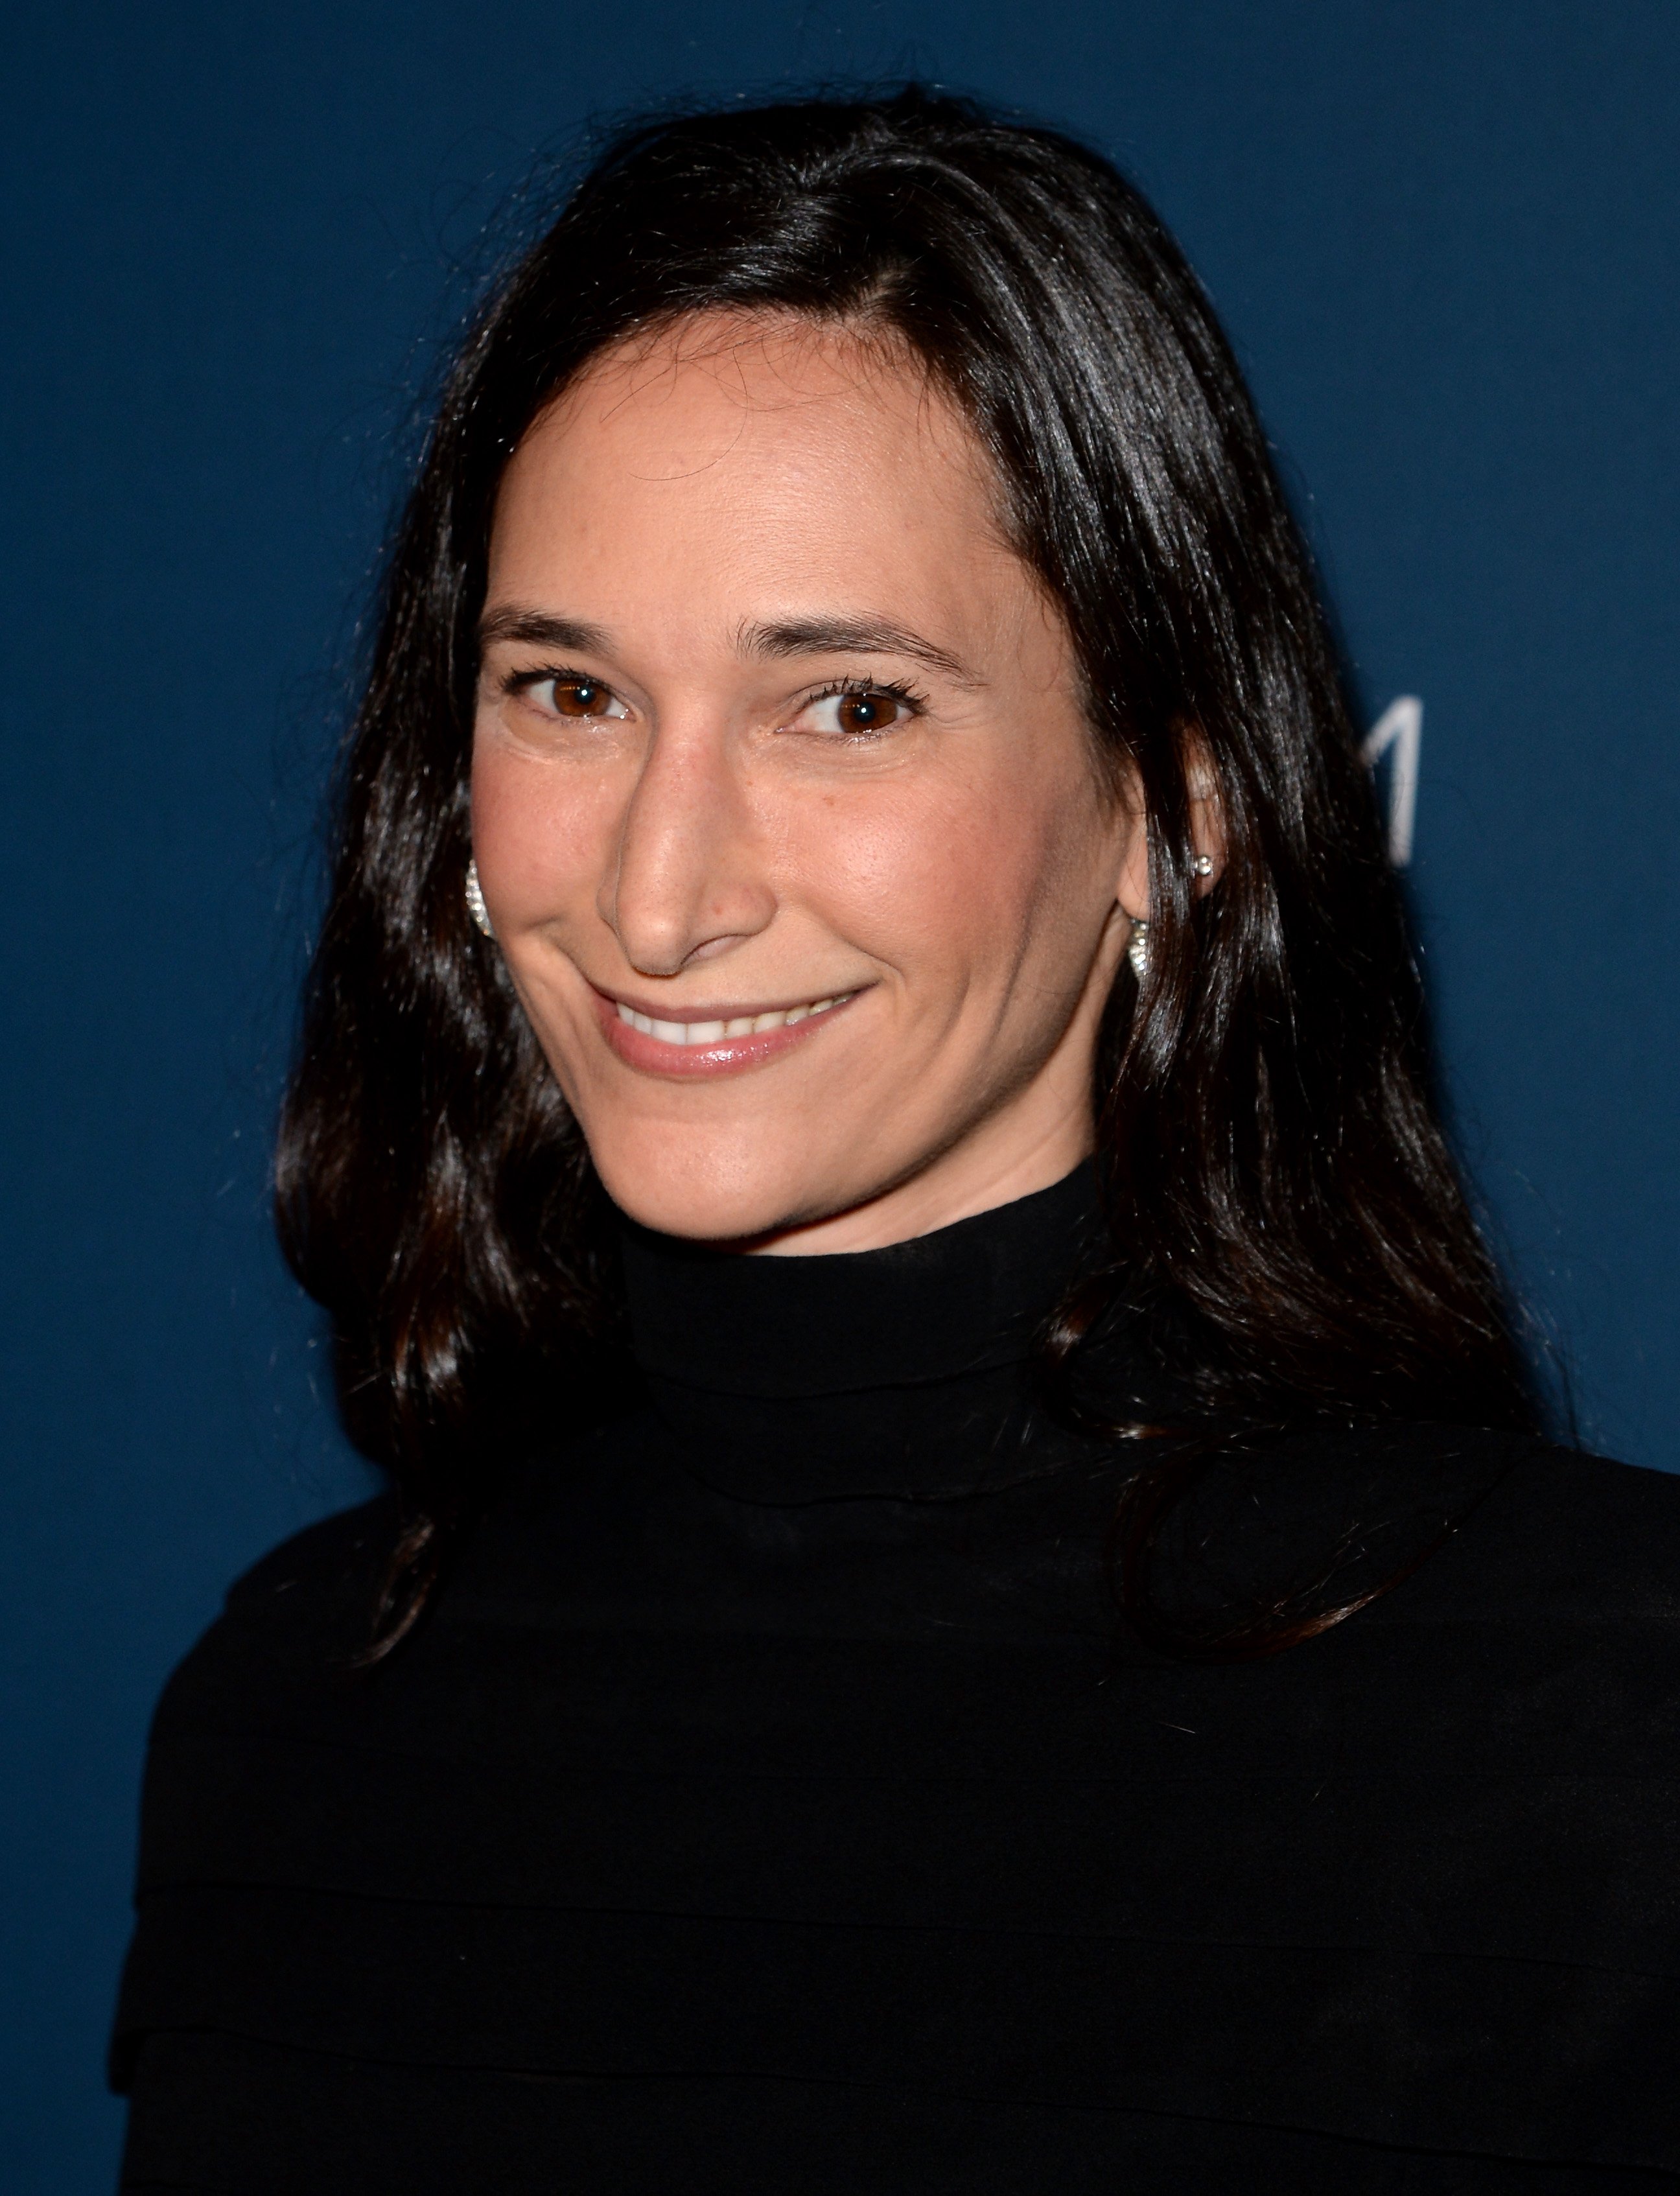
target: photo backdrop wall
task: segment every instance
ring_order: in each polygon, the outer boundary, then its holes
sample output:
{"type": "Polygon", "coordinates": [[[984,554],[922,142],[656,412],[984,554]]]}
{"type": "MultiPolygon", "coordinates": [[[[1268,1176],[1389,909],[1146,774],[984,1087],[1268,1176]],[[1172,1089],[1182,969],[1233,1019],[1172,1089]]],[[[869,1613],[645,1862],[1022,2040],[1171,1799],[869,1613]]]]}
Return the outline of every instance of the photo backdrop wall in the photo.
{"type": "Polygon", "coordinates": [[[3,1569],[7,1752],[0,1787],[4,2005],[0,2181],[62,2196],[110,2186],[121,2115],[101,2088],[101,2054],[123,1941],[143,1729],[161,1679],[259,1551],[369,1484],[333,1426],[315,1321],[280,1271],[265,1217],[266,1147],[313,900],[313,824],[365,592],[417,398],[470,280],[482,222],[543,147],[563,152],[589,118],[690,91],[711,97],[915,72],[1072,127],[1118,158],[1175,226],[1235,336],[1329,578],[1386,772],[1415,764],[1415,802],[1397,807],[1460,1141],[1519,1289],[1571,1364],[1585,1438],[1642,1464],[1680,1468],[1675,965],[1680,945],[1676,615],[1680,12],[1665,0],[401,0],[13,3],[0,74],[6,322],[5,864],[3,1569]]]}

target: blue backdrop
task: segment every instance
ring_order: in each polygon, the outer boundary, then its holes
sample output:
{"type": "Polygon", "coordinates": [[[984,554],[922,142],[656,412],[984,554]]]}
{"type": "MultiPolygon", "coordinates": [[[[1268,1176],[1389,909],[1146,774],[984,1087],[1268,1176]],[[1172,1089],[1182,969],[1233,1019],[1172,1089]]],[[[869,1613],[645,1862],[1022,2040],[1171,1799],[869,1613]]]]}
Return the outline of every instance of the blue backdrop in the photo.
{"type": "Polygon", "coordinates": [[[14,1],[4,70],[6,383],[6,1037],[3,1051],[5,1510],[0,1533],[8,1727],[0,1819],[4,1924],[0,2181],[62,2196],[110,2185],[121,2116],[101,2089],[101,2040],[124,1933],[137,1770],[154,1693],[235,1572],[274,1540],[366,1487],[332,1423],[312,1318],[280,1271],[263,1212],[266,1147],[309,910],[314,802],[342,704],[355,611],[401,471],[395,439],[448,322],[482,217],[543,143],[564,143],[588,116],[666,96],[917,72],[1087,133],[1143,182],[1180,234],[1233,330],[1326,568],[1372,722],[1402,694],[1424,704],[1412,876],[1461,1141],[1522,1289],[1572,1357],[1588,1437],[1634,1460],[1677,1468],[1677,869],[1676,621],[1680,10],[1666,0],[995,0],[686,1],[327,1],[147,6],[14,1]]]}

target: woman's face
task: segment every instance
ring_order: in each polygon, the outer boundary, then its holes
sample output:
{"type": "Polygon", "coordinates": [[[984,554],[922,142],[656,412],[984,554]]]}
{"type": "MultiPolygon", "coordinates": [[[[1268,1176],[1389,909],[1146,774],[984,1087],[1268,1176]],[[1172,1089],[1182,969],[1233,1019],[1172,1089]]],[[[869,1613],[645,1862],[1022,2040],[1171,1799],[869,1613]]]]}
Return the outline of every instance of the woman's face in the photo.
{"type": "Polygon", "coordinates": [[[657,1230],[787,1251],[857,1250],[908,1238],[1058,1181],[1090,1149],[1092,1060],[1100,1012],[1146,882],[1142,828],[1098,781],[1063,620],[999,535],[985,462],[960,417],[907,361],[808,323],[691,321],[653,346],[599,361],[528,434],[505,472],[494,525],[473,762],[473,841],[483,893],[512,980],[613,1199],[657,1230]]]}

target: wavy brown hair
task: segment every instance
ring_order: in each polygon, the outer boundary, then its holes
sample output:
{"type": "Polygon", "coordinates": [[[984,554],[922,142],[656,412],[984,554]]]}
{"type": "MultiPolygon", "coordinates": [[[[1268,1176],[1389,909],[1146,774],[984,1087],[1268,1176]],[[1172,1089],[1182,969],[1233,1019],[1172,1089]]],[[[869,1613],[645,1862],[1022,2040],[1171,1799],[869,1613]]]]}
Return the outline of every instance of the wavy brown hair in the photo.
{"type": "Polygon", "coordinates": [[[1099,749],[1130,769],[1148,818],[1152,918],[1146,980],[1122,970],[1105,1023],[1098,1073],[1099,1146],[1117,1258],[1065,1306],[1049,1344],[1053,1371],[1118,1299],[1152,1306],[1198,1425],[1252,1427],[1319,1413],[1527,1427],[1532,1418],[1492,1270],[1433,1109],[1422,991],[1315,579],[1237,364],[1202,290],[1160,220],[1106,160],[1071,140],[912,86],[889,96],[667,117],[628,130],[602,151],[547,229],[491,289],[459,349],[388,563],[370,672],[342,767],[332,881],[279,1140],[276,1207],[286,1257],[332,1322],[346,1425],[394,1478],[403,1524],[377,1638],[400,1638],[505,1458],[537,1424],[587,1413],[619,1327],[609,1228],[589,1159],[491,945],[468,920],[469,766],[488,535],[501,471],[532,420],[598,354],[692,313],[772,311],[864,329],[904,346],[961,407],[994,465],[1014,545],[1065,615],[1099,749]],[[1226,868],[1205,897],[1192,887],[1187,776],[1192,745],[1211,773],[1227,837],[1226,868]]]}

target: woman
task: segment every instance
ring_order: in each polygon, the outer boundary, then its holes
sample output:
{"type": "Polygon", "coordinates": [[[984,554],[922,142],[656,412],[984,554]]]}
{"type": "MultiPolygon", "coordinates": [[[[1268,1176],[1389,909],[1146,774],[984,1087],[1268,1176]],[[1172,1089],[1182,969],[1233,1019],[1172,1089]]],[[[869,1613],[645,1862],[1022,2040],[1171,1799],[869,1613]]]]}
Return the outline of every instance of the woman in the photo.
{"type": "Polygon", "coordinates": [[[169,1688],[155,1730],[115,2078],[133,2100],[126,2186],[252,2190],[1623,2190],[1676,2177],[1671,1592],[1680,1488],[1542,1444],[1486,1257],[1431,1112],[1417,985],[1312,579],[1237,369],[1192,274],[1138,196],[1089,152],[920,92],[659,123],[621,140],[491,298],[461,350],[391,562],[278,1165],[282,1240],[334,1326],[345,1418],[394,1490],[259,1564],[169,1688]]]}

